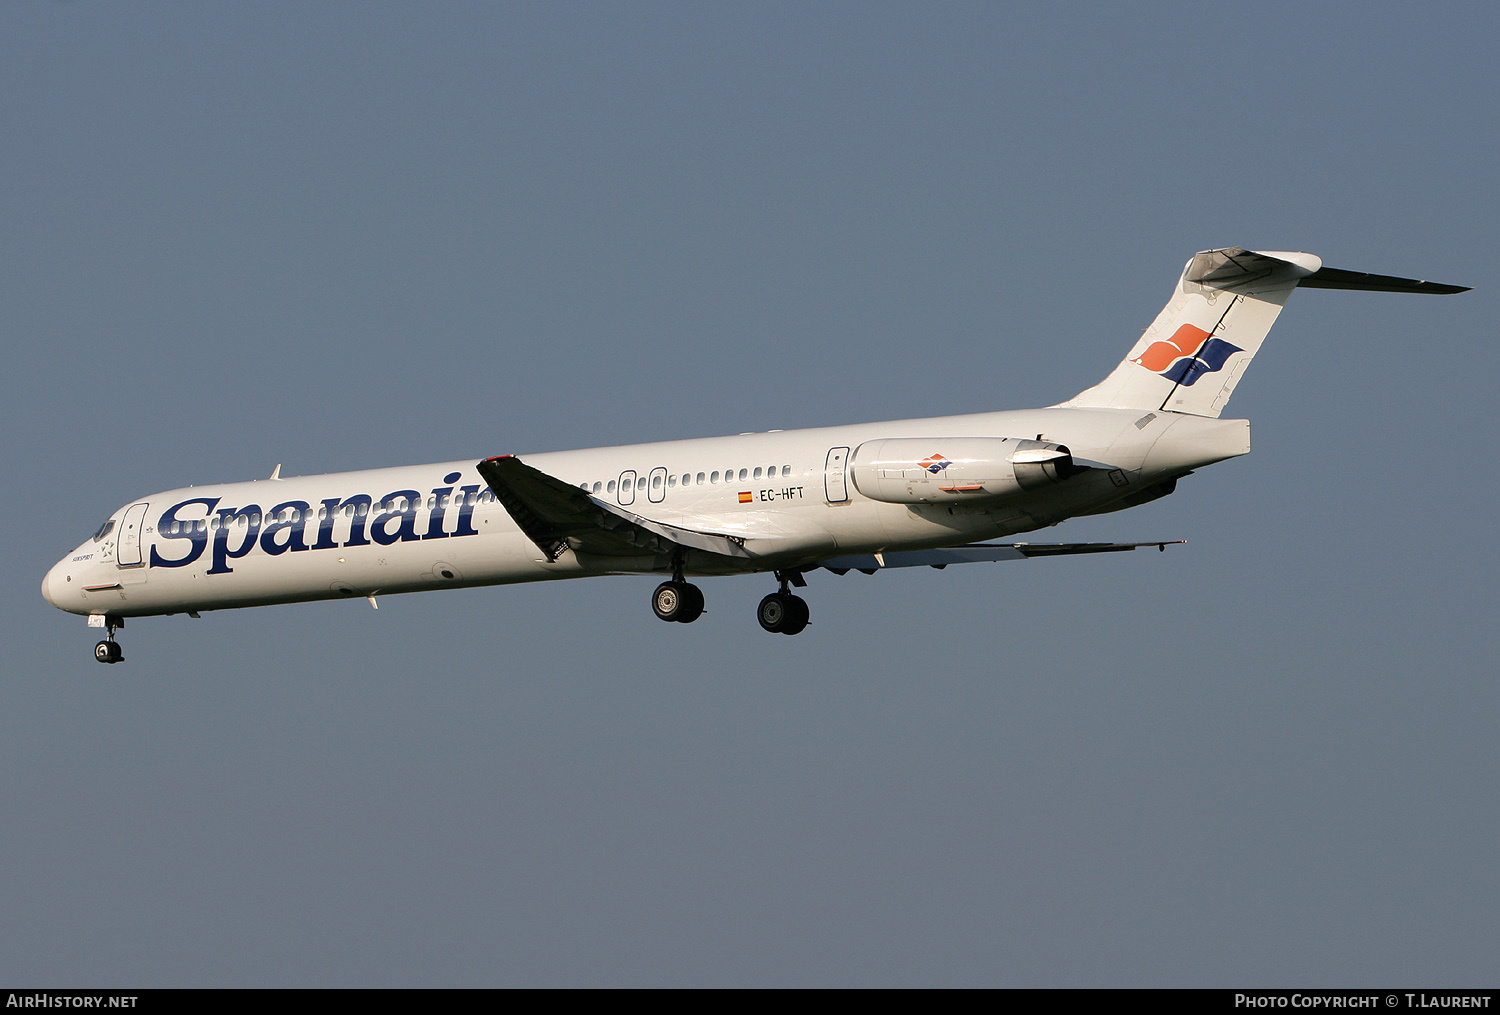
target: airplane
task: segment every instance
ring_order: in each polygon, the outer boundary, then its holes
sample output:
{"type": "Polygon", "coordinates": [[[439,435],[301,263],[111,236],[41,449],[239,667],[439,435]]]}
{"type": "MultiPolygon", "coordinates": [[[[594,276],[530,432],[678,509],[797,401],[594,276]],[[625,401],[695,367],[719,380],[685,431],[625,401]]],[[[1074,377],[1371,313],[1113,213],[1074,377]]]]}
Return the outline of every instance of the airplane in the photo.
{"type": "Polygon", "coordinates": [[[652,597],[653,612],[664,622],[692,623],[704,610],[704,593],[688,577],[771,574],[779,586],[759,603],[756,619],[767,632],[796,635],[809,623],[809,606],[790,588],[804,588],[810,571],[848,572],[1129,550],[1181,543],[988,543],[1081,516],[1123,510],[1169,495],[1193,470],[1250,452],[1249,420],[1220,418],[1222,411],[1291,292],[1297,287],[1440,294],[1468,291],[1466,287],[1328,268],[1312,253],[1230,248],[1201,251],[1188,261],[1167,305],[1103,381],[1052,407],[717,437],[298,477],[281,477],[279,464],[267,480],[169,490],[129,501],[48,572],[41,587],[45,601],[106,631],[94,654],[103,664],[123,661],[115,634],[126,619],[308,601],[390,595],[428,590],[622,574],[663,575],[652,597]]]}

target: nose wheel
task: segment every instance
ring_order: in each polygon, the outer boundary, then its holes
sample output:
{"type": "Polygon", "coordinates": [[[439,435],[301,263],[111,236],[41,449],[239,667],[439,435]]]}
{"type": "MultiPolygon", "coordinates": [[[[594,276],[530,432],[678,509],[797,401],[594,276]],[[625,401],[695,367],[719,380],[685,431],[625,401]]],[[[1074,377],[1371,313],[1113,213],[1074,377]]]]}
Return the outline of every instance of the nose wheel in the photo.
{"type": "Polygon", "coordinates": [[[805,600],[788,591],[788,583],[800,587],[805,587],[806,583],[799,572],[779,572],[775,573],[781,584],[780,591],[771,594],[762,599],[757,610],[757,619],[763,629],[769,632],[793,635],[800,633],[809,624],[810,610],[805,600]]]}
{"type": "Polygon", "coordinates": [[[123,652],[120,645],[114,640],[115,632],[123,623],[123,619],[110,616],[105,618],[105,624],[107,632],[106,639],[98,642],[95,647],[94,654],[97,661],[102,663],[113,664],[123,661],[123,652]]]}

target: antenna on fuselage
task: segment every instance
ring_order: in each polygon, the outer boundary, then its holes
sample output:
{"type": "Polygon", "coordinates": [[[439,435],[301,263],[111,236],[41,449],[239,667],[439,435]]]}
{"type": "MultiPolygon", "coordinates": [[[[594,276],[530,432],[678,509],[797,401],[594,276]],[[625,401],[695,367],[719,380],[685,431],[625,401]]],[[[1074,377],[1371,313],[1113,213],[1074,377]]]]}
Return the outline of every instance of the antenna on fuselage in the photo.
{"type": "Polygon", "coordinates": [[[280,471],[282,466],[279,462],[273,470],[272,474],[270,475],[269,479],[274,480],[281,480],[280,471]]]}

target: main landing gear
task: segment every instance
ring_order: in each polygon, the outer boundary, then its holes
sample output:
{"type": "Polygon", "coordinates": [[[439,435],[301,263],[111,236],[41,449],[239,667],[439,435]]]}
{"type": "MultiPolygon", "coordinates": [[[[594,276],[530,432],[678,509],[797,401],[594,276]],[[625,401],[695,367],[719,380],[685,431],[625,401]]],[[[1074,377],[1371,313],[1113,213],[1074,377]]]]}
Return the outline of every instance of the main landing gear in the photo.
{"type": "Polygon", "coordinates": [[[652,603],[656,616],[664,621],[686,623],[690,623],[699,618],[704,609],[704,597],[702,592],[697,586],[682,580],[680,576],[662,584],[655,590],[652,603]]]}
{"type": "Polygon", "coordinates": [[[806,601],[788,591],[788,583],[800,588],[805,587],[806,583],[800,572],[777,571],[776,576],[780,583],[780,590],[764,597],[757,608],[757,618],[762,628],[769,632],[793,635],[800,633],[809,623],[810,610],[806,601]]]}
{"type": "Polygon", "coordinates": [[[673,558],[673,579],[658,586],[653,596],[653,610],[659,619],[670,622],[691,623],[700,617],[704,609],[704,595],[698,587],[684,580],[683,571],[684,567],[683,554],[679,547],[673,558]]]}
{"type": "Polygon", "coordinates": [[[106,616],[105,623],[107,634],[106,639],[97,643],[94,652],[95,659],[102,663],[114,664],[123,661],[123,652],[120,646],[114,639],[116,628],[123,626],[123,620],[113,616],[106,616]]]}
{"type": "MultiPolygon", "coordinates": [[[[774,573],[780,584],[780,590],[765,597],[758,606],[757,618],[762,628],[769,632],[793,635],[800,633],[808,625],[810,612],[806,601],[788,591],[788,586],[805,587],[807,583],[799,571],[778,571],[774,573]]],[[[657,586],[652,599],[653,611],[659,619],[670,622],[691,623],[699,618],[704,610],[704,595],[698,587],[684,580],[680,561],[677,561],[672,579],[657,586]]]]}

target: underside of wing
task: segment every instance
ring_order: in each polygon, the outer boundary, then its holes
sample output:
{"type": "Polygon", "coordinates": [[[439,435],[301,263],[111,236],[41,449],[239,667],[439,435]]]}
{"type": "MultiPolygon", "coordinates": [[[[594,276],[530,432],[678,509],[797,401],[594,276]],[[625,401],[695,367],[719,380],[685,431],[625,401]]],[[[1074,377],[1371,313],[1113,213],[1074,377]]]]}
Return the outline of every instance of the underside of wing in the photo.
{"type": "Polygon", "coordinates": [[[688,548],[729,557],[747,557],[743,538],[699,531],[654,521],[594,497],[581,489],[526,464],[513,455],[493,457],[477,464],[477,470],[524,534],[542,551],[548,561],[555,561],[568,549],[600,556],[630,557],[645,554],[665,554],[688,548]]]}
{"type": "Polygon", "coordinates": [[[974,544],[936,549],[848,555],[827,559],[815,565],[842,575],[851,570],[872,574],[880,569],[925,566],[941,569],[951,564],[1024,559],[1038,557],[1128,551],[1143,547],[1156,547],[1164,551],[1165,546],[1185,542],[1185,539],[1160,542],[1116,543],[1002,544],[974,544]]]}

